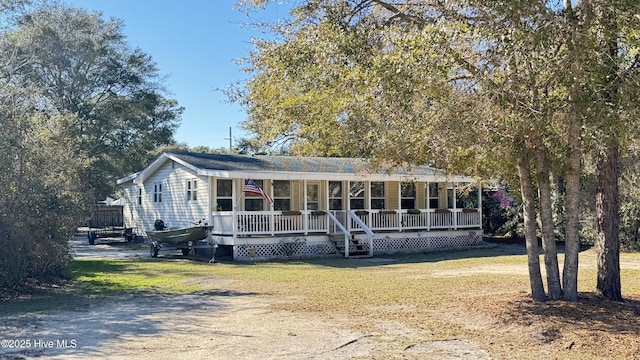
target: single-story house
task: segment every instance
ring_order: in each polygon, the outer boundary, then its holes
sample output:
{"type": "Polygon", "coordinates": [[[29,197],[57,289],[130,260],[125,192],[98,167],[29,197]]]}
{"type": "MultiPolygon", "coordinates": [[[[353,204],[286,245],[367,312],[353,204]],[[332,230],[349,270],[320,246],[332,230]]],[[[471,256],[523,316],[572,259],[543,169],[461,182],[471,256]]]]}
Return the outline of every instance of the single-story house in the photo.
{"type": "Polygon", "coordinates": [[[124,226],[134,228],[139,235],[145,236],[145,231],[153,230],[155,219],[161,219],[170,227],[182,227],[203,220],[214,227],[207,243],[217,249],[217,254],[227,254],[240,261],[280,258],[331,256],[372,256],[385,253],[417,251],[478,245],[482,241],[480,189],[470,186],[471,177],[452,176],[433,168],[423,166],[399,171],[373,171],[363,159],[275,156],[259,156],[181,152],[165,152],[143,170],[118,180],[124,191],[124,226]]]}

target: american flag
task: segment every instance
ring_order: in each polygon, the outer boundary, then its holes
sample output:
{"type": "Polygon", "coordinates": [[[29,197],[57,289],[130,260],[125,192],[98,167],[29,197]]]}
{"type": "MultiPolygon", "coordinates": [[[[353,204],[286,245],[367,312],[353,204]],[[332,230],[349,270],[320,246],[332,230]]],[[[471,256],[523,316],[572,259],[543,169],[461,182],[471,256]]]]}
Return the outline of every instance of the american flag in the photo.
{"type": "Polygon", "coordinates": [[[253,180],[249,179],[249,181],[248,179],[243,187],[243,191],[251,193],[260,195],[262,198],[270,203],[273,203],[273,199],[260,188],[253,180]]]}

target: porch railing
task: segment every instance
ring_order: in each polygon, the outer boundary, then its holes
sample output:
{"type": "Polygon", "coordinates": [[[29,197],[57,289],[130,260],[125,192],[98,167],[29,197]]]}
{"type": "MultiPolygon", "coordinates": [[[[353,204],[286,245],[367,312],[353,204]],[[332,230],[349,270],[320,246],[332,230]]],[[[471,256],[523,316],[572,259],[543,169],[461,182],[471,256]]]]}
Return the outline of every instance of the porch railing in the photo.
{"type": "MultiPolygon", "coordinates": [[[[481,227],[481,213],[476,209],[404,210],[354,210],[351,216],[347,216],[346,210],[330,211],[349,231],[364,231],[362,226],[352,217],[357,217],[365,226],[375,231],[405,231],[428,230],[454,230],[481,227]]],[[[331,229],[336,226],[334,222],[328,220],[327,212],[323,211],[217,211],[212,213],[213,235],[263,235],[329,233],[335,233],[337,229],[331,229]]]]}
{"type": "MultiPolygon", "coordinates": [[[[347,213],[349,220],[357,225],[357,227],[363,230],[367,236],[369,257],[373,257],[373,242],[374,234],[370,228],[363,222],[354,210],[347,213]]],[[[345,257],[349,257],[349,251],[345,252],[345,257]]]]}

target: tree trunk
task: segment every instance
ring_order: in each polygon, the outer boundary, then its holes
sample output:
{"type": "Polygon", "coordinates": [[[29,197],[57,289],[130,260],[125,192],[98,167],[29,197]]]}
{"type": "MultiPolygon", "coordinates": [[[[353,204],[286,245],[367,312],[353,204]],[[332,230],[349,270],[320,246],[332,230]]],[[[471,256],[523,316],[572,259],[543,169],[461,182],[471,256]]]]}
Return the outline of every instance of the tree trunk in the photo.
{"type": "Polygon", "coordinates": [[[528,159],[525,154],[519,158],[518,163],[520,178],[521,191],[523,200],[523,212],[524,218],[525,234],[528,262],[528,266],[531,290],[533,300],[539,302],[548,300],[545,293],[542,278],[540,267],[538,242],[536,234],[535,203],[531,173],[528,159]]]}
{"type": "Polygon", "coordinates": [[[598,155],[597,168],[597,192],[596,196],[597,224],[597,281],[596,292],[610,300],[622,302],[620,275],[619,253],[620,249],[619,232],[619,207],[618,188],[620,152],[617,145],[610,145],[603,148],[598,155]]]}
{"type": "Polygon", "coordinates": [[[549,166],[549,162],[544,153],[545,150],[539,146],[536,150],[536,154],[538,177],[539,201],[544,255],[544,259],[547,278],[547,283],[549,298],[554,299],[558,299],[563,297],[562,287],[561,286],[555,236],[554,231],[554,225],[551,196],[551,188],[549,166]]]}
{"type": "MultiPolygon", "coordinates": [[[[580,181],[582,166],[582,143],[581,139],[582,127],[576,100],[580,98],[581,87],[579,83],[574,81],[570,87],[569,96],[569,110],[566,116],[567,124],[567,142],[568,146],[567,169],[565,176],[566,185],[565,202],[565,256],[563,270],[563,280],[564,299],[570,301],[578,301],[578,295],[579,235],[580,197],[580,181]]],[[[575,55],[577,23],[571,0],[564,0],[564,9],[569,31],[567,41],[569,52],[575,55]]],[[[577,55],[570,70],[576,77],[584,71],[580,59],[577,55]]]]}
{"type": "Polygon", "coordinates": [[[563,272],[563,281],[564,299],[570,301],[578,301],[578,269],[579,247],[580,184],[581,164],[581,123],[575,115],[570,114],[568,133],[569,154],[568,159],[568,170],[565,176],[566,185],[565,204],[565,256],[563,272]]]}
{"type": "Polygon", "coordinates": [[[594,11],[601,24],[598,29],[600,39],[606,50],[602,57],[602,73],[607,75],[602,94],[603,105],[606,112],[602,119],[603,123],[600,128],[606,129],[601,138],[602,144],[598,149],[596,171],[597,183],[596,204],[597,218],[597,247],[598,251],[597,258],[598,275],[597,279],[596,292],[611,300],[622,301],[620,276],[619,253],[620,249],[619,232],[619,195],[618,182],[620,175],[620,134],[624,129],[620,120],[620,86],[619,67],[616,60],[619,55],[618,35],[620,31],[614,6],[605,2],[594,2],[594,11]]]}

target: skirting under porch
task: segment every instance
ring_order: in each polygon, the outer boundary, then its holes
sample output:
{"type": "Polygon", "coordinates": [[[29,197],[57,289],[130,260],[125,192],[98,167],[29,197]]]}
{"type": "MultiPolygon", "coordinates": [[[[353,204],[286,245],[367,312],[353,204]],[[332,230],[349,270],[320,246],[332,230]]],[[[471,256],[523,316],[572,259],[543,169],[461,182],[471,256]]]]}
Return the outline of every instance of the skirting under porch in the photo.
{"type": "MultiPolygon", "coordinates": [[[[344,257],[344,248],[328,235],[297,235],[293,236],[273,237],[257,237],[235,238],[214,235],[213,239],[219,245],[233,248],[233,260],[238,261],[260,261],[327,257],[344,257]]],[[[371,242],[374,256],[388,254],[426,252],[448,249],[455,249],[476,246],[482,244],[482,230],[460,230],[458,231],[440,231],[389,233],[376,234],[371,242]]],[[[369,254],[369,242],[365,234],[357,234],[351,237],[351,254],[361,251],[369,254]]]]}

